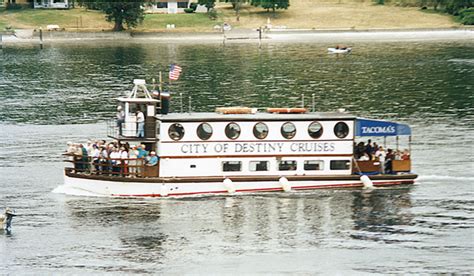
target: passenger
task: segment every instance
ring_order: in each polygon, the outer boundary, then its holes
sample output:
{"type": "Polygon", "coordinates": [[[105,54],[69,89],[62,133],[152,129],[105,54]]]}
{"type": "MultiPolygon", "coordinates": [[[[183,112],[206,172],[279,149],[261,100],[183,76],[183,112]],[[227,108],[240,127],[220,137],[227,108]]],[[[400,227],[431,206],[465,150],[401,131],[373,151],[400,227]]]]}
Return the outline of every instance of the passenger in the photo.
{"type": "Polygon", "coordinates": [[[128,176],[128,162],[129,154],[127,150],[123,145],[120,149],[120,155],[122,168],[121,166],[121,172],[122,176],[128,176]]]}
{"type": "Polygon", "coordinates": [[[117,126],[119,129],[119,136],[122,136],[122,133],[123,125],[125,121],[125,113],[122,108],[122,106],[118,106],[117,109],[116,117],[117,119],[117,126]]]}
{"type": "Polygon", "coordinates": [[[394,154],[394,160],[402,160],[401,157],[401,152],[398,150],[396,150],[394,154]]]}
{"type": "Polygon", "coordinates": [[[82,168],[84,171],[88,171],[90,167],[89,166],[89,157],[87,149],[82,145],[84,144],[80,144],[80,148],[82,152],[82,159],[81,157],[82,168]]]}
{"type": "Polygon", "coordinates": [[[83,167],[84,167],[81,162],[82,162],[82,155],[83,153],[80,145],[76,143],[74,145],[75,152],[74,150],[74,161],[76,172],[80,172],[83,171],[83,167]]]}
{"type": "Polygon", "coordinates": [[[370,159],[369,155],[366,153],[365,153],[357,160],[362,161],[369,161],[370,159]]]}
{"type": "Polygon", "coordinates": [[[107,149],[105,145],[102,145],[100,149],[100,162],[101,164],[100,169],[101,173],[106,172],[108,172],[110,169],[110,164],[109,155],[107,149]]]}
{"type": "Polygon", "coordinates": [[[149,166],[153,166],[157,165],[159,158],[157,157],[155,152],[153,151],[150,152],[150,157],[148,158],[147,163],[146,165],[149,166]]]}
{"type": "Polygon", "coordinates": [[[120,165],[121,167],[121,161],[120,159],[121,157],[118,149],[114,147],[112,150],[112,152],[110,154],[110,158],[112,167],[112,171],[114,176],[118,176],[119,175],[121,170],[120,165]]]}
{"type": "Polygon", "coordinates": [[[380,146],[375,154],[376,160],[378,160],[380,164],[380,172],[383,173],[384,173],[385,164],[386,154],[386,153],[383,147],[381,146],[380,146]]]}
{"type": "Polygon", "coordinates": [[[100,151],[97,145],[95,144],[93,144],[93,150],[91,154],[92,158],[92,162],[95,170],[96,172],[100,170],[100,151]]]}
{"type": "Polygon", "coordinates": [[[403,154],[402,152],[401,159],[404,160],[409,160],[410,158],[410,154],[408,150],[409,149],[404,149],[403,154]]]}
{"type": "Polygon", "coordinates": [[[385,160],[386,160],[385,165],[385,173],[388,174],[392,174],[392,162],[395,158],[395,155],[392,149],[388,149],[385,160]]]}
{"type": "Polygon", "coordinates": [[[372,161],[372,152],[373,150],[372,141],[369,139],[366,146],[365,147],[365,152],[368,156],[370,161],[371,159],[372,161]]]}
{"type": "Polygon", "coordinates": [[[357,150],[355,156],[356,154],[356,159],[358,159],[363,156],[363,154],[365,151],[365,146],[363,142],[359,142],[357,146],[357,150]]]}
{"type": "Polygon", "coordinates": [[[137,165],[137,161],[138,153],[137,146],[133,146],[129,152],[129,173],[131,177],[135,177],[137,176],[138,168],[136,167],[137,165]]]}
{"type": "Polygon", "coordinates": [[[142,112],[139,110],[138,109],[136,113],[137,119],[136,118],[137,126],[137,137],[144,137],[144,130],[145,120],[143,112],[142,112]]]}
{"type": "Polygon", "coordinates": [[[71,155],[75,153],[76,149],[73,143],[71,142],[67,142],[67,147],[66,152],[67,154],[71,154],[71,155]]]}
{"type": "Polygon", "coordinates": [[[148,155],[148,152],[146,151],[146,147],[144,144],[140,144],[142,145],[139,145],[137,150],[138,152],[137,159],[140,159],[138,160],[137,161],[137,173],[138,175],[142,175],[142,166],[144,165],[145,159],[148,155]]]}

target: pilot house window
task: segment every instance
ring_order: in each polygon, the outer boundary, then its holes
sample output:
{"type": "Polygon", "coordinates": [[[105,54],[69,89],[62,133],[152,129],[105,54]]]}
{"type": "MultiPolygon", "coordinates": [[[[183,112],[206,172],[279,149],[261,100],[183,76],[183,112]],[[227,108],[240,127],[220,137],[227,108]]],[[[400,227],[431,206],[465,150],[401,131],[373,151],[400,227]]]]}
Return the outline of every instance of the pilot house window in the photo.
{"type": "Polygon", "coordinates": [[[168,132],[170,138],[176,141],[180,140],[183,138],[185,131],[184,133],[184,128],[181,124],[177,123],[176,123],[174,124],[173,124],[169,127],[168,132]]]}
{"type": "Polygon", "coordinates": [[[222,169],[224,172],[233,171],[241,171],[241,161],[225,161],[223,162],[222,163],[222,169]]]}

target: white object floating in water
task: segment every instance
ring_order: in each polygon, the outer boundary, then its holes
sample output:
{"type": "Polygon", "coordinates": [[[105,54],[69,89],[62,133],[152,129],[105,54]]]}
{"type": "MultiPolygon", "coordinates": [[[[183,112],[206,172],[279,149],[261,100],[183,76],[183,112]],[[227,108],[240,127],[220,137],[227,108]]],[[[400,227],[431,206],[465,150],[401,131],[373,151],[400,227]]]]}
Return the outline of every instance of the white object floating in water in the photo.
{"type": "Polygon", "coordinates": [[[235,193],[235,186],[231,179],[226,178],[223,182],[224,185],[229,194],[231,194],[235,193]]]}
{"type": "Polygon", "coordinates": [[[282,187],[285,192],[290,192],[292,188],[291,185],[286,177],[282,177],[279,179],[279,183],[280,183],[282,187]]]}
{"type": "Polygon", "coordinates": [[[362,175],[360,178],[361,181],[364,187],[364,189],[373,189],[374,187],[372,182],[368,176],[366,175],[362,175]]]}

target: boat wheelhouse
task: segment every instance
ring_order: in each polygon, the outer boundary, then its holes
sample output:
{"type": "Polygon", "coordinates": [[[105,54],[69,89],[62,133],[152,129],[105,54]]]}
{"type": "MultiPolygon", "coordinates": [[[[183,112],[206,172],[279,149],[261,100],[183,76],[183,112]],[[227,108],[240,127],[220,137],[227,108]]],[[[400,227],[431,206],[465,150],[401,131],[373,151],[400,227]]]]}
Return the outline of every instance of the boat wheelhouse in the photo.
{"type": "Polygon", "coordinates": [[[135,86],[128,96],[117,99],[125,114],[118,126],[114,121],[109,126],[108,136],[116,141],[118,145],[126,143],[143,147],[148,153],[156,152],[158,163],[151,165],[141,158],[122,158],[115,160],[109,156],[100,161],[92,157],[67,160],[75,165],[65,169],[65,188],[70,191],[76,189],[91,195],[104,196],[177,196],[201,194],[232,194],[238,192],[291,191],[324,188],[335,188],[413,184],[417,175],[411,173],[411,160],[390,160],[390,173],[386,173],[380,160],[355,161],[354,154],[356,136],[412,136],[409,126],[392,122],[361,119],[340,110],[336,112],[309,112],[301,108],[274,108],[262,110],[242,107],[230,108],[220,108],[210,113],[168,113],[169,97],[164,94],[155,97],[147,89],[143,80],[135,80],[135,86]],[[144,114],[144,135],[137,135],[139,126],[136,119],[139,112],[144,114]]]}

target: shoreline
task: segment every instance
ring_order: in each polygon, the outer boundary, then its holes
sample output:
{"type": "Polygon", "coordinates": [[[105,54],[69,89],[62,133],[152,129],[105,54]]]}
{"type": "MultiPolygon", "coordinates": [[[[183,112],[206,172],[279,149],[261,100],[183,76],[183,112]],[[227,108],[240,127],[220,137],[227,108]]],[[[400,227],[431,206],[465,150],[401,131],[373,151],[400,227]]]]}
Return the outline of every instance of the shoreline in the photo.
{"type": "MultiPolygon", "coordinates": [[[[109,31],[95,32],[49,31],[43,31],[43,44],[68,43],[87,43],[97,41],[131,42],[176,43],[198,43],[202,44],[215,43],[244,43],[249,42],[274,43],[322,42],[386,42],[409,41],[452,41],[469,40],[474,41],[474,28],[448,28],[412,29],[366,29],[362,30],[350,29],[329,29],[325,30],[299,29],[272,29],[263,31],[259,40],[259,33],[257,29],[236,29],[224,32],[113,32],[109,31]]],[[[16,34],[2,35],[0,46],[5,46],[19,44],[41,44],[39,33],[33,30],[18,30],[16,34]]]]}

